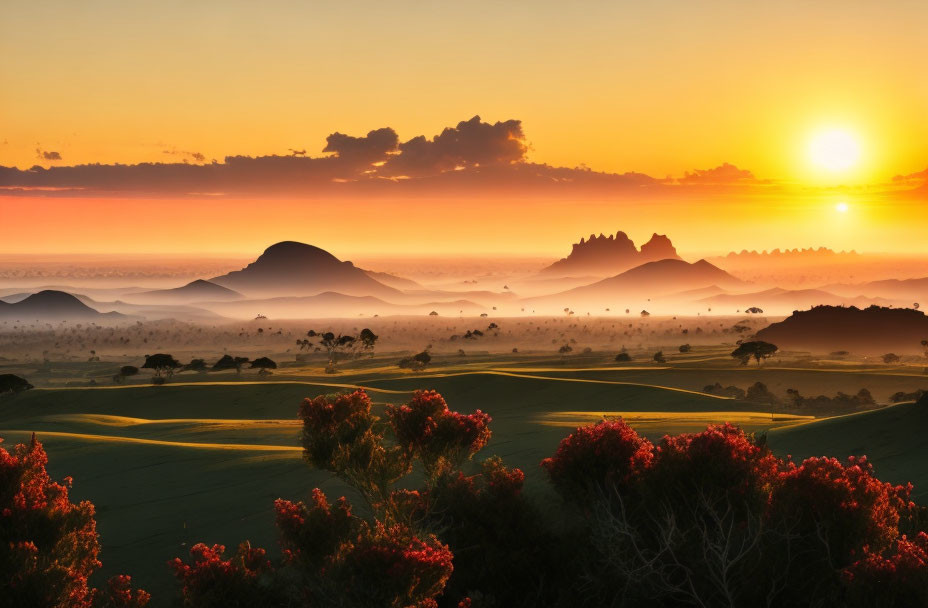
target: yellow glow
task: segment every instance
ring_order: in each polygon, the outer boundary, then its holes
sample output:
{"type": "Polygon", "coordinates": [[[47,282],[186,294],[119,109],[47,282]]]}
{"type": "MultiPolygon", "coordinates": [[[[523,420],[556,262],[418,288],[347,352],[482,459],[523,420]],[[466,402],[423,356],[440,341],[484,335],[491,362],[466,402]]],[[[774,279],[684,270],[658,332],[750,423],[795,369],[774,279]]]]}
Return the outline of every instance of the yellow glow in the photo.
{"type": "Polygon", "coordinates": [[[809,158],[814,165],[835,173],[846,171],[858,165],[861,155],[860,145],[856,137],[850,132],[840,129],[829,129],[815,134],[809,144],[809,158]]]}
{"type": "Polygon", "coordinates": [[[840,202],[836,204],[835,208],[837,212],[841,213],[845,213],[847,212],[849,208],[847,203],[845,202],[840,202]]]}

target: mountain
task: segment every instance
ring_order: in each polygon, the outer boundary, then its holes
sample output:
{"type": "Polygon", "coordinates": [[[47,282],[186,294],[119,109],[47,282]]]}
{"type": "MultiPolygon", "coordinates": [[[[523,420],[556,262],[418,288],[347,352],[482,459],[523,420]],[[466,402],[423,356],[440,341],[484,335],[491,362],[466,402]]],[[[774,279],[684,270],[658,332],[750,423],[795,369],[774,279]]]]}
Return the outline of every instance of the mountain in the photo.
{"type": "Polygon", "coordinates": [[[771,325],[756,333],[757,339],[773,343],[784,349],[829,352],[839,350],[868,354],[883,354],[893,351],[897,354],[922,353],[921,340],[928,338],[928,318],[923,312],[913,309],[872,306],[865,308],[833,306],[817,306],[809,310],[797,311],[783,321],[771,325]]]}
{"type": "Polygon", "coordinates": [[[683,260],[665,259],[643,264],[615,276],[556,294],[527,300],[527,302],[556,303],[560,306],[583,307],[621,307],[660,296],[665,296],[682,291],[713,287],[727,289],[743,287],[743,282],[705,260],[689,263],[683,260]]]}
{"type": "Polygon", "coordinates": [[[580,275],[611,276],[647,262],[669,259],[680,259],[671,241],[664,235],[653,234],[650,240],[637,249],[633,241],[623,232],[620,231],[607,237],[601,234],[597,236],[591,234],[588,240],[581,238],[579,243],[574,243],[570,255],[541,270],[541,274],[561,276],[576,276],[580,275]]]}
{"type": "Polygon", "coordinates": [[[336,291],[344,294],[361,296],[370,295],[381,297],[402,296],[402,292],[378,281],[348,261],[342,261],[323,249],[299,242],[288,241],[275,244],[268,248],[252,263],[243,269],[210,279],[210,282],[250,296],[294,296],[313,295],[328,291],[336,291]]]}
{"type": "Polygon", "coordinates": [[[182,302],[227,300],[243,298],[242,294],[230,289],[209,281],[199,279],[178,288],[148,291],[132,294],[132,299],[155,300],[170,300],[177,303],[182,302]]]}
{"type": "Polygon", "coordinates": [[[811,289],[790,290],[779,288],[775,288],[758,292],[734,294],[717,294],[698,300],[702,303],[718,307],[729,307],[743,310],[749,307],[759,307],[769,314],[784,313],[821,305],[848,305],[867,306],[874,304],[887,304],[888,302],[880,298],[869,298],[862,296],[850,297],[840,296],[823,290],[811,289]]]}
{"type": "Polygon", "coordinates": [[[102,313],[86,305],[73,295],[64,292],[51,290],[45,290],[29,296],[15,303],[0,302],[0,318],[26,321],[37,320],[122,320],[127,318],[123,315],[115,312],[102,313]]]}

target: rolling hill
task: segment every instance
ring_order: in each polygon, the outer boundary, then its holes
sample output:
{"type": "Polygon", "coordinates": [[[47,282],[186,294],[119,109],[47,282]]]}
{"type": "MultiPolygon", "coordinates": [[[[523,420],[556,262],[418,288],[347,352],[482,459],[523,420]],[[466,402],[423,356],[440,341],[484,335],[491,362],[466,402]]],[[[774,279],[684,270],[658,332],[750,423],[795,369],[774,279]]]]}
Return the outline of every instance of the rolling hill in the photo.
{"type": "Polygon", "coordinates": [[[776,453],[782,456],[790,454],[796,462],[809,457],[826,455],[843,459],[850,455],[866,455],[875,467],[876,475],[882,480],[898,483],[912,482],[915,486],[913,496],[922,502],[928,495],[928,470],[923,465],[928,459],[928,444],[924,440],[924,430],[928,425],[928,399],[921,403],[902,403],[876,410],[845,415],[796,426],[770,430],[767,435],[769,444],[776,453]]]}

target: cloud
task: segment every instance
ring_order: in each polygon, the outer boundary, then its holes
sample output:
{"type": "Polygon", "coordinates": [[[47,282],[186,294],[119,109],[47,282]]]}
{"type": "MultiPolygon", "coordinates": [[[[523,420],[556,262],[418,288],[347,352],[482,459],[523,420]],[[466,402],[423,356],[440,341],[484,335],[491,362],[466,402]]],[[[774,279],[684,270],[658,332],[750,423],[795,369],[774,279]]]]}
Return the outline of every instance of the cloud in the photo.
{"type": "Polygon", "coordinates": [[[205,155],[199,152],[194,152],[179,150],[172,147],[162,151],[164,154],[184,157],[184,162],[191,160],[202,163],[206,160],[205,155]]]}
{"type": "Polygon", "coordinates": [[[928,168],[924,169],[924,170],[908,174],[899,175],[893,176],[893,183],[900,185],[919,185],[928,183],[928,168]]]}
{"type": "Polygon", "coordinates": [[[337,158],[361,165],[369,165],[376,162],[385,160],[389,154],[396,152],[399,140],[397,133],[392,128],[386,127],[370,131],[365,137],[355,137],[336,132],[328,136],[326,140],[327,144],[321,152],[334,154],[337,158]]]}
{"type": "Polygon", "coordinates": [[[701,170],[695,170],[692,172],[686,172],[685,175],[677,180],[679,184],[694,185],[727,185],[753,183],[759,182],[752,172],[748,170],[740,169],[734,165],[726,162],[719,166],[711,169],[701,170]]]}
{"type": "Polygon", "coordinates": [[[683,186],[712,188],[751,187],[758,182],[751,173],[727,163],[713,169],[690,172],[680,179],[656,179],[640,172],[612,173],[593,171],[585,167],[556,167],[527,160],[528,146],[521,121],[514,119],[490,123],[476,116],[446,128],[432,138],[421,135],[402,141],[395,130],[386,126],[358,136],[335,132],[327,137],[321,156],[308,156],[305,149],[290,148],[285,155],[252,156],[238,155],[207,163],[205,155],[159,144],[164,154],[183,158],[183,162],[124,164],[100,164],[37,166],[26,169],[0,166],[0,190],[8,194],[45,196],[183,196],[207,193],[221,195],[333,197],[428,196],[452,198],[500,194],[513,198],[566,197],[643,197],[683,186]]]}
{"type": "Polygon", "coordinates": [[[390,159],[385,168],[385,174],[419,176],[464,168],[490,165],[511,164],[524,161],[528,148],[524,142],[525,138],[520,120],[509,120],[492,124],[482,122],[478,115],[469,120],[459,122],[457,126],[447,128],[430,140],[420,135],[399,145],[400,154],[390,159]]]}
{"type": "Polygon", "coordinates": [[[45,151],[40,148],[36,148],[37,158],[47,161],[59,161],[63,159],[60,153],[56,151],[45,151]]]}

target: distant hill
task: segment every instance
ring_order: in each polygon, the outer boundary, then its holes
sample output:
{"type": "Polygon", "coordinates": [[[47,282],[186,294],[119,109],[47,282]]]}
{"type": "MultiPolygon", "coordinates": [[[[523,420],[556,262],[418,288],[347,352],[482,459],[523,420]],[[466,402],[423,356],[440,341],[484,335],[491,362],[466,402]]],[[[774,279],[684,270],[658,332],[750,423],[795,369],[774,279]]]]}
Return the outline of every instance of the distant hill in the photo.
{"type": "Polygon", "coordinates": [[[928,338],[928,317],[921,311],[903,308],[890,308],[874,306],[862,309],[856,307],[828,306],[818,306],[809,310],[797,311],[781,322],[775,323],[759,331],[756,335],[758,339],[776,344],[782,349],[803,350],[826,352],[841,350],[866,354],[884,354],[891,351],[897,354],[922,352],[921,340],[928,338]]]}
{"type": "Polygon", "coordinates": [[[712,259],[725,259],[733,261],[770,262],[791,260],[804,261],[814,261],[828,259],[845,259],[852,260],[860,256],[855,250],[837,252],[829,248],[819,247],[820,248],[788,249],[782,250],[778,248],[770,251],[743,250],[739,252],[730,252],[726,256],[712,259]]]}
{"type": "Polygon", "coordinates": [[[585,275],[604,276],[611,276],[647,262],[669,259],[680,259],[671,241],[664,235],[653,234],[650,240],[638,249],[630,238],[623,232],[619,231],[614,236],[590,235],[589,240],[582,238],[572,246],[572,250],[568,257],[560,260],[543,269],[540,274],[555,276],[581,276],[585,275]]]}
{"type": "Polygon", "coordinates": [[[178,288],[142,292],[130,295],[133,299],[156,300],[169,300],[175,302],[187,302],[211,300],[223,300],[240,299],[244,296],[238,292],[209,281],[199,279],[178,288]]]}
{"type": "Polygon", "coordinates": [[[242,269],[209,280],[214,283],[249,296],[300,296],[317,294],[328,291],[336,291],[344,294],[361,296],[370,295],[381,297],[400,296],[401,292],[378,281],[348,261],[342,261],[323,249],[299,242],[287,241],[270,246],[256,261],[242,269]]]}
{"type": "Polygon", "coordinates": [[[855,284],[836,284],[828,285],[822,288],[837,293],[853,293],[909,300],[913,302],[922,302],[928,304],[928,277],[923,278],[905,279],[893,279],[879,280],[855,284]]]}
{"type": "Polygon", "coordinates": [[[369,276],[377,281],[395,289],[404,290],[414,289],[415,290],[421,290],[425,288],[415,281],[389,273],[367,270],[363,270],[369,276]]]}
{"type": "Polygon", "coordinates": [[[123,315],[115,312],[102,313],[86,305],[73,295],[64,292],[51,290],[43,290],[14,303],[0,302],[0,318],[26,321],[35,320],[121,320],[127,318],[123,315]]]}
{"type": "Polygon", "coordinates": [[[821,305],[868,306],[874,304],[888,304],[888,301],[878,298],[869,298],[861,296],[853,297],[840,296],[822,290],[810,289],[790,290],[779,288],[774,288],[758,292],[735,294],[718,294],[699,299],[702,303],[714,306],[736,308],[742,310],[754,306],[762,308],[768,313],[777,312],[789,312],[821,305]]]}
{"type": "Polygon", "coordinates": [[[612,277],[556,294],[527,300],[531,302],[558,303],[562,306],[581,307],[595,307],[622,306],[629,302],[674,294],[683,291],[714,287],[731,289],[745,286],[743,282],[705,260],[689,263],[682,260],[665,259],[644,264],[612,277]]]}

